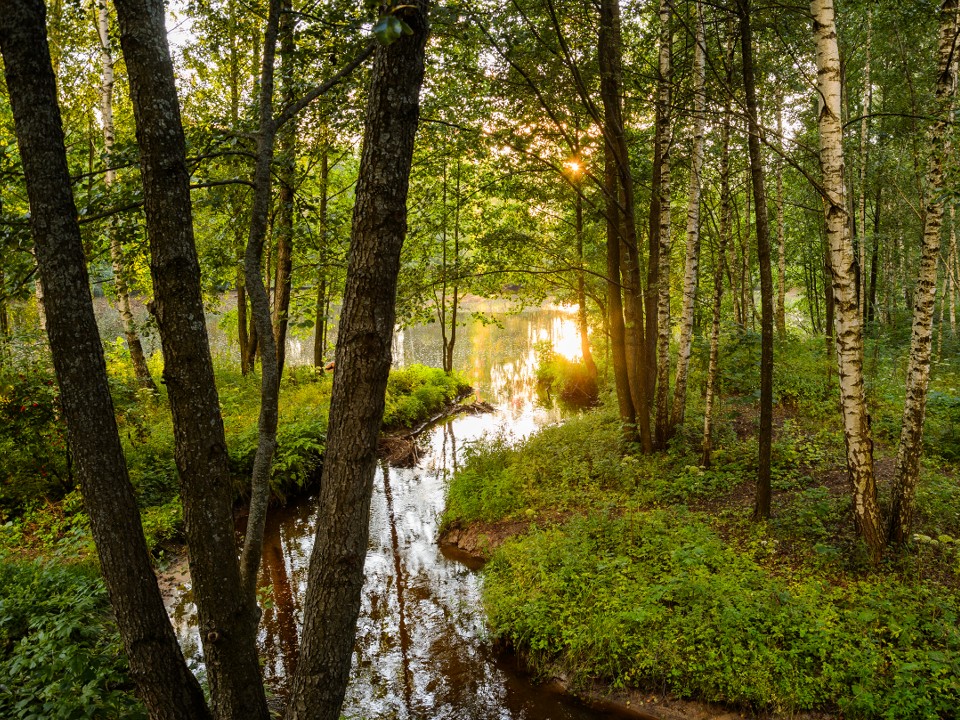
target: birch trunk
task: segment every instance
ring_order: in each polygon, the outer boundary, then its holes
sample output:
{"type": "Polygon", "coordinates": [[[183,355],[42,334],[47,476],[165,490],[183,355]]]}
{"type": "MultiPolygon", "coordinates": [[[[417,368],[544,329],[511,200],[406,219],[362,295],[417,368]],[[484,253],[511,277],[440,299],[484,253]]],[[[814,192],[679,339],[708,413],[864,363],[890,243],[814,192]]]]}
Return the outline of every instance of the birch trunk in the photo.
{"type": "MultiPolygon", "coordinates": [[[[729,150],[731,129],[730,114],[730,104],[729,99],[724,106],[721,137],[720,178],[720,200],[721,204],[718,243],[716,251],[713,284],[712,317],[709,358],[706,385],[704,412],[704,423],[701,464],[707,467],[711,466],[713,445],[712,430],[715,400],[718,394],[717,384],[723,286],[723,270],[725,254],[731,231],[732,209],[730,190],[729,150]]],[[[733,40],[727,39],[727,85],[732,86],[732,66],[733,40]]]]}
{"type": "MultiPolygon", "coordinates": [[[[156,394],[157,388],[150,374],[130,304],[129,291],[126,279],[126,266],[119,237],[111,223],[108,227],[110,254],[114,273],[117,304],[136,379],[141,387],[156,394]]],[[[115,180],[117,172],[111,167],[114,142],[113,101],[114,69],[109,36],[109,14],[105,0],[97,0],[97,21],[102,69],[102,79],[100,91],[100,105],[104,146],[104,161],[107,166],[104,179],[108,192],[115,180]]]]}
{"type": "Polygon", "coordinates": [[[655,407],[656,417],[655,444],[658,449],[665,449],[670,434],[669,421],[669,402],[670,283],[671,225],[671,143],[672,121],[671,111],[672,53],[672,5],[670,0],[660,0],[660,38],[658,76],[658,111],[661,119],[660,150],[661,171],[659,193],[659,237],[657,327],[657,373],[655,407]]]}
{"type": "Polygon", "coordinates": [[[919,270],[915,295],[910,357],[906,381],[906,395],[901,434],[896,463],[888,540],[900,544],[907,539],[912,525],[922,443],[922,437],[930,364],[933,312],[935,301],[938,263],[944,207],[942,197],[945,185],[944,166],[946,152],[947,108],[954,89],[955,56],[957,48],[957,0],[944,0],[941,9],[940,35],[938,46],[938,72],[934,113],[935,120],[929,132],[927,145],[930,149],[927,171],[928,190],[919,270]]]}
{"type": "Polygon", "coordinates": [[[683,302],[680,324],[680,334],[671,421],[672,429],[683,424],[685,415],[688,371],[692,345],[694,312],[699,279],[700,239],[700,201],[704,155],[705,88],[705,41],[702,6],[698,0],[696,7],[696,35],[694,55],[694,87],[695,101],[691,166],[687,218],[683,302]]]}
{"type": "Polygon", "coordinates": [[[863,341],[853,274],[854,256],[850,237],[845,197],[841,115],[841,75],[833,0],[811,0],[818,73],[820,152],[825,198],[825,226],[832,279],[839,386],[846,444],[848,472],[852,488],[854,511],[858,528],[866,543],[873,563],[879,562],[883,546],[873,464],[873,449],[863,381],[863,341]]]}

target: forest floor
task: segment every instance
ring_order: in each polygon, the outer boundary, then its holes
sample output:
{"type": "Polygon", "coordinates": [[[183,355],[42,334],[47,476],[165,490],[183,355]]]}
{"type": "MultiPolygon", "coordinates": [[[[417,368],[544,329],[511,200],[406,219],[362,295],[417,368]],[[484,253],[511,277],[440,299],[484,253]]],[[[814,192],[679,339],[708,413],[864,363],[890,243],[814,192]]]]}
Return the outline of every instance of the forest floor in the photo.
{"type": "MultiPolygon", "coordinates": [[[[779,376],[773,459],[773,512],[768,522],[752,520],[756,459],[757,397],[739,390],[735,373],[725,378],[728,391],[718,415],[719,435],[711,468],[699,465],[702,410],[692,397],[688,421],[666,452],[645,456],[623,443],[613,403],[545,430],[515,448],[496,438],[472,448],[451,485],[440,541],[484,566],[484,601],[493,638],[524,656],[533,672],[589,700],[662,719],[731,717],[955,718],[960,712],[960,494],[952,452],[954,393],[948,373],[933,392],[914,539],[901,549],[889,548],[881,565],[871,566],[854,528],[844,461],[843,435],[829,377],[808,372],[800,347],[791,371],[779,376]]],[[[888,382],[872,382],[876,464],[881,505],[888,505],[897,423],[896,370],[888,382]]]]}

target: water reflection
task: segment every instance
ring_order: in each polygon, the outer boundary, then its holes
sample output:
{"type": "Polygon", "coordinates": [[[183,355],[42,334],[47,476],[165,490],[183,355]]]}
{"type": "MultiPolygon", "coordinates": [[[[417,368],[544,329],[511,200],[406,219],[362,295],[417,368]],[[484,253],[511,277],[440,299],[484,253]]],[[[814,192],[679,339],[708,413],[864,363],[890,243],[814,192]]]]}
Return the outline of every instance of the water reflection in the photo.
{"type": "MultiPolygon", "coordinates": [[[[463,328],[455,359],[483,398],[496,404],[497,412],[483,416],[461,416],[433,430],[426,439],[421,464],[412,468],[381,466],[375,479],[365,585],[344,715],[351,718],[438,718],[572,720],[602,716],[532,682],[492,649],[486,639],[478,575],[441,553],[435,541],[447,483],[465,446],[489,433],[505,433],[517,439],[560,417],[560,410],[536,406],[536,344],[544,340],[562,348],[571,331],[576,341],[575,315],[556,307],[497,317],[499,325],[474,322],[463,328]]],[[[296,666],[297,630],[301,622],[309,556],[317,510],[310,501],[272,513],[268,522],[260,590],[268,594],[260,636],[266,682],[281,696],[296,666]]],[[[440,351],[436,326],[408,328],[395,338],[396,363],[440,364],[440,351]]],[[[188,655],[199,658],[193,609],[186,586],[171,595],[169,608],[188,655]]]]}

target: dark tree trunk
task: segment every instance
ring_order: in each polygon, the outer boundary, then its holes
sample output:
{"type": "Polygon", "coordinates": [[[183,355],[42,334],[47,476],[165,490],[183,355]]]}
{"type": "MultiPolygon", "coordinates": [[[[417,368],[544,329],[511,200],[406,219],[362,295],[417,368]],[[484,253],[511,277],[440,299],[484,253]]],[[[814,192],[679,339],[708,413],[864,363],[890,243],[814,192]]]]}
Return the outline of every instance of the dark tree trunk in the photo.
{"type": "MultiPolygon", "coordinates": [[[[874,212],[870,271],[869,294],[867,308],[867,322],[873,322],[875,318],[876,295],[879,257],[879,236],[881,213],[881,200],[882,184],[878,182],[874,212]]],[[[952,272],[952,268],[947,270],[952,272]]]]}
{"type": "MultiPolygon", "coordinates": [[[[607,210],[608,214],[608,244],[611,240],[609,228],[611,222],[615,222],[622,253],[619,261],[622,267],[623,288],[617,287],[617,292],[622,298],[624,329],[624,360],[631,403],[637,428],[630,433],[638,434],[644,452],[651,452],[652,445],[646,394],[648,369],[645,359],[644,309],[641,285],[633,181],[630,170],[628,150],[625,137],[622,106],[622,48],[619,0],[603,0],[600,5],[600,24],[598,42],[598,57],[601,73],[601,94],[604,110],[605,164],[612,161],[614,174],[608,186],[607,210]]],[[[608,256],[608,272],[612,272],[612,265],[608,256]]]]}
{"type": "Polygon", "coordinates": [[[424,49],[428,32],[428,0],[415,0],[394,10],[414,32],[376,50],[368,101],[345,290],[338,337],[326,453],[319,502],[319,518],[309,572],[300,659],[286,718],[290,720],[338,720],[347,684],[363,582],[372,489],[387,378],[390,367],[400,255],[407,228],[406,204],[414,141],[419,121],[419,97],[424,71],[424,49]]]}
{"type": "Polygon", "coordinates": [[[255,641],[259,610],[241,590],[240,571],[233,536],[232,491],[224,433],[208,340],[200,289],[200,270],[194,241],[188,171],[185,160],[185,143],[166,34],[164,3],[160,0],[116,0],[122,48],[127,66],[139,148],[155,300],[153,310],[159,328],[165,364],[164,375],[173,416],[176,461],[180,477],[186,534],[190,550],[190,570],[214,711],[217,718],[268,718],[255,641]]]}
{"type": "Polygon", "coordinates": [[[48,334],[73,456],[102,569],[137,690],[152,718],[209,718],[200,685],[189,671],[162,603],[140,523],[139,512],[120,443],[92,301],[66,157],[56,88],[45,32],[45,9],[42,0],[16,0],[6,3],[0,18],[0,43],[27,186],[38,263],[45,294],[48,334]]]}
{"type": "Polygon", "coordinates": [[[770,514],[771,494],[772,402],[773,396],[773,334],[774,318],[773,295],[774,291],[771,266],[769,224],[761,154],[755,77],[753,63],[752,34],[750,18],[750,0],[739,0],[743,75],[749,126],[748,140],[753,194],[755,199],[757,246],[761,286],[761,331],[759,461],[755,498],[754,515],[755,519],[768,518],[770,514]]]}

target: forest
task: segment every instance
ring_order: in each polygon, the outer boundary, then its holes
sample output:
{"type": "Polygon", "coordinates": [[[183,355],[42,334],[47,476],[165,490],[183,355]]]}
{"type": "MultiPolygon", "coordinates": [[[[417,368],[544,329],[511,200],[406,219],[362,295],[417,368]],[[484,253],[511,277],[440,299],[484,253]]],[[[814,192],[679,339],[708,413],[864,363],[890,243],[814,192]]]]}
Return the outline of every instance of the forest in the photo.
{"type": "Polygon", "coordinates": [[[954,150],[960,19],[959,0],[773,0],[480,0],[474,2],[295,0],[3,0],[0,32],[0,717],[297,720],[456,718],[536,720],[784,718],[941,719],[960,718],[960,383],[956,209],[960,172],[954,150]]]}

